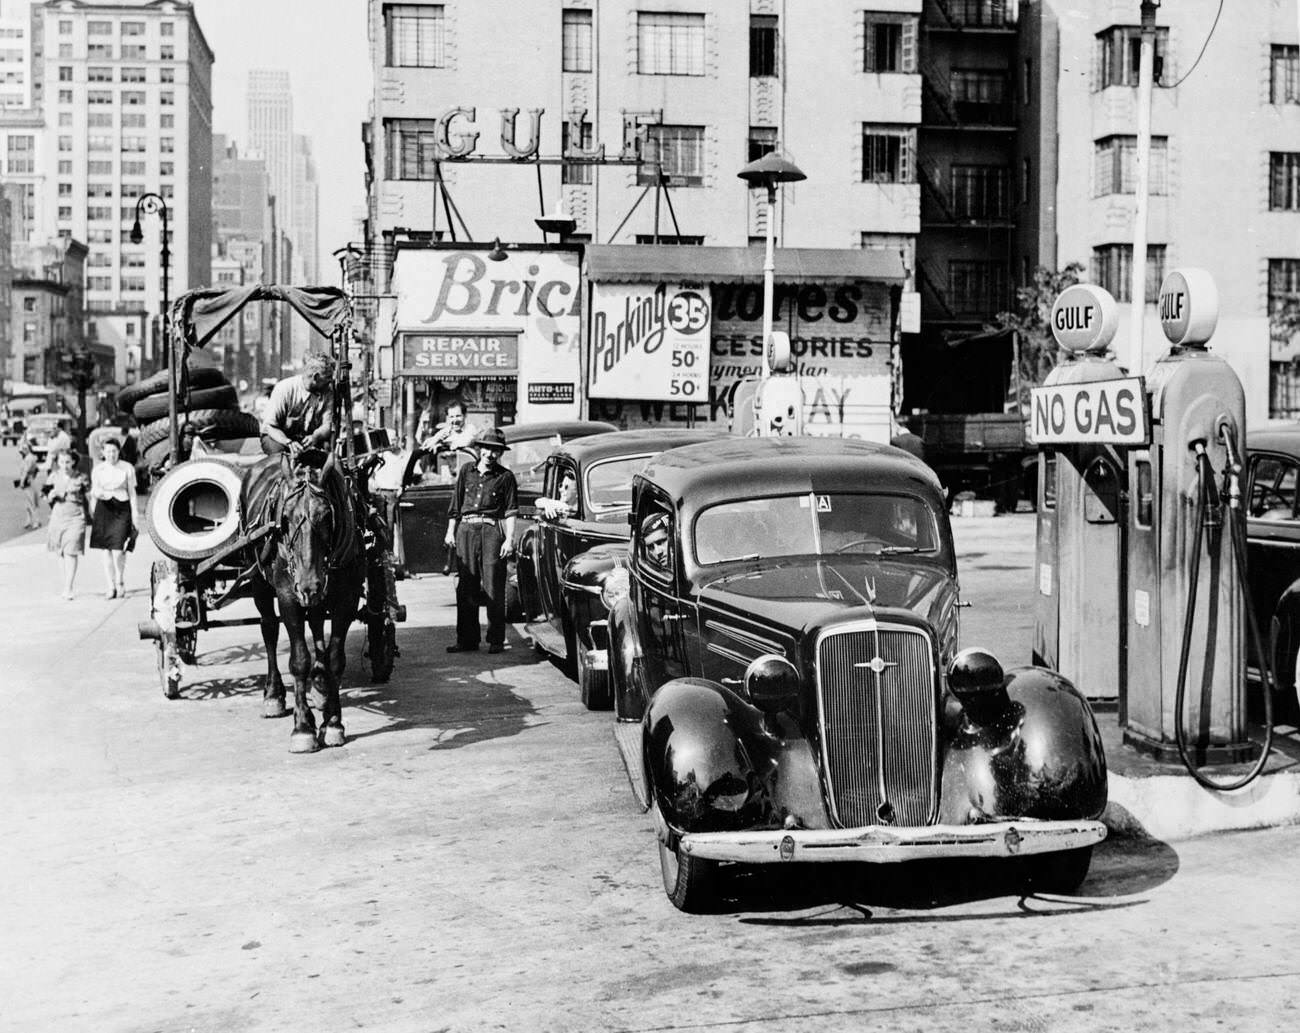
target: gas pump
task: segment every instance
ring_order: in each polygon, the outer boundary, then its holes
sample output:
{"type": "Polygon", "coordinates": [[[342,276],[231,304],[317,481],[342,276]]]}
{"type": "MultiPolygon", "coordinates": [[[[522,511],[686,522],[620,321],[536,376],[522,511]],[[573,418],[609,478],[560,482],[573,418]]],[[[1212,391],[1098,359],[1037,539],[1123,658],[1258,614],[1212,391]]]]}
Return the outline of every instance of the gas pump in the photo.
{"type": "Polygon", "coordinates": [[[1092,284],[1075,284],[1061,293],[1049,314],[1053,337],[1070,358],[1053,369],[1034,396],[1030,435],[1040,448],[1033,662],[1056,669],[1074,682],[1094,705],[1114,705],[1118,701],[1122,676],[1123,640],[1115,634],[1116,615],[1125,609],[1122,579],[1125,524],[1122,509],[1127,451],[1117,446],[1146,425],[1136,417],[1142,393],[1105,354],[1118,328],[1118,307],[1109,292],[1092,284]],[[1111,393],[1101,383],[1128,383],[1128,395],[1111,393]]]}
{"type": "Polygon", "coordinates": [[[1128,477],[1127,605],[1123,624],[1127,645],[1126,675],[1120,697],[1119,716],[1126,743],[1164,759],[1180,758],[1200,783],[1214,789],[1238,789],[1262,769],[1272,742],[1271,673],[1264,671],[1267,737],[1262,753],[1246,736],[1244,633],[1247,624],[1264,667],[1268,660],[1244,591],[1245,527],[1241,503],[1245,432],[1244,392],[1238,379],[1227,363],[1206,347],[1218,320],[1218,294],[1212,278],[1202,269],[1173,270],[1162,284],[1159,297],[1161,325],[1172,346],[1153,366],[1147,381],[1153,418],[1151,445],[1131,454],[1128,477]],[[1195,770],[1199,764],[1242,762],[1259,755],[1251,773],[1231,783],[1214,783],[1195,770]]]}
{"type": "Polygon", "coordinates": [[[789,335],[783,331],[773,331],[769,336],[763,373],[754,390],[752,433],[757,436],[797,436],[803,433],[803,405],[802,388],[793,354],[789,335]]]}

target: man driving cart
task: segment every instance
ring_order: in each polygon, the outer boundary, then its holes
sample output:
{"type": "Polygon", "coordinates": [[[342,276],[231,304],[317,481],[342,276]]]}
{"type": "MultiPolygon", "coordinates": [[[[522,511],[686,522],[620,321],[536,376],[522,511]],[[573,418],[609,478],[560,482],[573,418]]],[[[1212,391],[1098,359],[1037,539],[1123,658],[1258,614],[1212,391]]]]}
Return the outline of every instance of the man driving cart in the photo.
{"type": "Polygon", "coordinates": [[[287,452],[291,460],[296,460],[304,447],[327,449],[332,438],[335,401],[333,360],[322,354],[314,353],[307,356],[302,373],[283,378],[273,388],[260,428],[263,449],[269,455],[287,452]]]}

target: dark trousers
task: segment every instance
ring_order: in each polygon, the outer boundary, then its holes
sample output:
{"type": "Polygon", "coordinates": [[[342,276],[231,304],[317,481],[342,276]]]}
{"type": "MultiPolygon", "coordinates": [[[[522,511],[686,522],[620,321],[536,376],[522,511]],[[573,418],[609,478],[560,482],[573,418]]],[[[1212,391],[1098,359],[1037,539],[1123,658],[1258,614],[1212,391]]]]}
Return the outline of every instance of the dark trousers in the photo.
{"type": "Polygon", "coordinates": [[[499,554],[505,538],[497,522],[462,522],[458,525],[456,535],[456,554],[458,578],[456,589],[457,613],[457,644],[468,647],[478,646],[480,635],[478,612],[480,598],[485,598],[488,624],[486,640],[489,645],[503,645],[505,638],[505,605],[507,562],[499,554]]]}

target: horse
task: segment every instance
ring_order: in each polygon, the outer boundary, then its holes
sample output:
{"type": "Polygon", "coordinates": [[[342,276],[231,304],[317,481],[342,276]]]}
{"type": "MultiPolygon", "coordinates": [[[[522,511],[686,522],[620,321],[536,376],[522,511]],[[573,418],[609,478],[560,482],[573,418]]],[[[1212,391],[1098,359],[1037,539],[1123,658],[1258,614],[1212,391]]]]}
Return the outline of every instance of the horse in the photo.
{"type": "Polygon", "coordinates": [[[345,648],[348,629],[357,615],[366,575],[365,558],[354,504],[330,453],[321,463],[319,452],[292,466],[286,458],[270,457],[252,471],[245,483],[245,513],[256,514],[256,522],[268,528],[250,583],[268,659],[262,713],[266,719],[287,716],[286,689],[276,658],[280,623],[284,624],[290,640],[290,670],[294,680],[293,729],[290,736],[290,753],[307,753],[346,742],[338,690],[346,664],[345,648]],[[309,702],[309,689],[315,689],[323,699],[319,734],[309,702]]]}

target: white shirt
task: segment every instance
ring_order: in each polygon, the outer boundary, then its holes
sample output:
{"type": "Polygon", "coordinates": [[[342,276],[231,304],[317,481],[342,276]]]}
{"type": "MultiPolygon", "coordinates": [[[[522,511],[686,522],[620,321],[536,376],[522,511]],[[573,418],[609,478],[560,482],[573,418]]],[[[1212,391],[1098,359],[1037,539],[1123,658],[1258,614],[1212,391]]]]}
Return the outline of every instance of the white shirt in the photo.
{"type": "Polygon", "coordinates": [[[99,499],[113,499],[124,502],[129,501],[128,478],[134,476],[134,469],[127,464],[119,460],[115,463],[101,462],[94,467],[91,474],[92,496],[99,499]]]}

